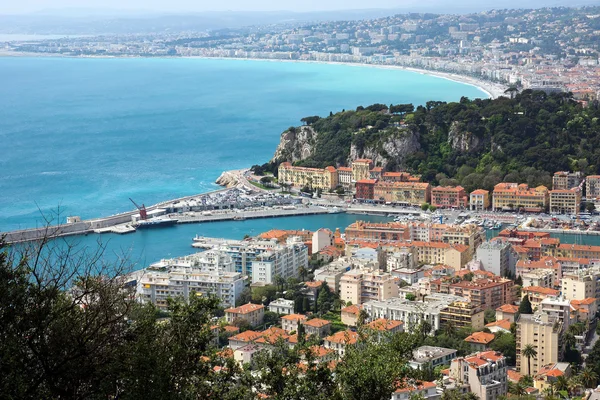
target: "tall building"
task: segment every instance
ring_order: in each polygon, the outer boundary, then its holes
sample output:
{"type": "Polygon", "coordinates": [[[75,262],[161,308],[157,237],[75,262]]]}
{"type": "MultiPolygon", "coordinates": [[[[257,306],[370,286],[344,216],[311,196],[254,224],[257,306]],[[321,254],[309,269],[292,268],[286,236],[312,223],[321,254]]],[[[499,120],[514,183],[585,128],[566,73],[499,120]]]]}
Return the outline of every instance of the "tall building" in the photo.
{"type": "Polygon", "coordinates": [[[355,187],[356,191],[355,198],[361,200],[374,200],[374,192],[375,184],[377,183],[377,179],[363,179],[356,182],[355,187]]]}
{"type": "Polygon", "coordinates": [[[539,311],[535,314],[520,314],[517,324],[517,333],[516,342],[517,346],[516,365],[517,370],[523,375],[534,375],[538,373],[543,366],[551,363],[555,363],[559,361],[561,345],[561,337],[563,330],[563,326],[558,317],[539,311]],[[523,354],[523,350],[529,344],[533,346],[537,353],[537,357],[532,357],[528,360],[523,354]],[[528,370],[530,361],[531,370],[528,370]]]}
{"type": "Polygon", "coordinates": [[[264,316],[264,311],[265,307],[261,304],[260,305],[248,303],[239,307],[226,309],[225,312],[226,321],[230,324],[236,320],[240,319],[248,322],[252,326],[256,326],[262,324],[264,316]]]}
{"type": "Polygon", "coordinates": [[[487,351],[453,359],[450,368],[450,378],[458,383],[468,385],[470,392],[474,393],[480,400],[494,400],[507,395],[507,365],[506,358],[500,353],[492,351],[487,351]]]}
{"type": "Polygon", "coordinates": [[[344,274],[341,278],[339,282],[340,287],[339,292],[340,300],[354,304],[361,304],[366,301],[375,300],[385,300],[398,296],[398,286],[396,283],[396,278],[389,274],[380,272],[366,272],[359,270],[351,270],[344,274]]]}
{"type": "Polygon", "coordinates": [[[292,166],[290,162],[284,162],[279,165],[278,172],[278,178],[279,182],[302,188],[302,187],[307,186],[313,189],[330,190],[335,189],[338,185],[338,175],[337,171],[334,167],[330,166],[323,169],[292,166]]]}
{"type": "Polygon", "coordinates": [[[450,186],[442,187],[444,186],[438,186],[431,189],[431,204],[436,207],[441,208],[467,208],[467,196],[465,191],[462,186],[458,186],[454,187],[450,186]]]}
{"type": "Polygon", "coordinates": [[[579,187],[575,187],[570,189],[563,189],[553,190],[549,192],[549,198],[550,212],[554,213],[579,215],[582,196],[579,187]]]}
{"type": "Polygon", "coordinates": [[[321,228],[313,233],[312,242],[312,253],[316,253],[320,251],[324,248],[330,246],[334,246],[334,235],[329,229],[325,229],[321,228]]]}
{"type": "Polygon", "coordinates": [[[352,189],[353,185],[352,172],[352,168],[348,167],[339,167],[338,169],[337,167],[338,177],[338,184],[342,186],[346,189],[352,189]]]}
{"type": "Polygon", "coordinates": [[[535,188],[529,188],[527,184],[507,183],[499,183],[494,188],[492,199],[492,206],[493,210],[515,209],[519,209],[523,208],[527,211],[543,211],[548,205],[548,197],[549,199],[548,189],[544,186],[539,186],[535,188]]]}
{"type": "Polygon", "coordinates": [[[440,316],[440,322],[442,327],[449,325],[456,329],[464,327],[468,327],[474,330],[479,330],[483,329],[485,325],[484,316],[484,310],[469,302],[456,301],[448,305],[448,307],[442,310],[440,316]]]}
{"type": "Polygon", "coordinates": [[[567,190],[571,189],[580,185],[584,178],[582,172],[576,172],[560,171],[554,173],[553,180],[553,190],[567,190]]]}
{"type": "Polygon", "coordinates": [[[373,166],[373,161],[369,159],[358,159],[353,161],[351,165],[352,171],[352,180],[355,182],[366,179],[370,179],[370,171],[373,166]]]}
{"type": "Polygon", "coordinates": [[[500,276],[515,276],[515,270],[518,256],[510,244],[507,242],[499,240],[493,240],[482,243],[476,250],[476,257],[482,264],[485,270],[491,272],[495,275],[500,276]]]}
{"type": "Polygon", "coordinates": [[[438,279],[429,282],[430,293],[445,293],[466,298],[472,305],[481,309],[495,309],[505,304],[512,304],[514,295],[514,281],[496,276],[492,278],[481,278],[470,281],[463,281],[455,282],[451,279],[438,279]]]}
{"type": "Polygon", "coordinates": [[[567,300],[581,300],[593,297],[598,297],[598,290],[600,289],[600,285],[598,285],[600,279],[600,275],[598,272],[590,271],[568,274],[563,275],[561,282],[561,293],[567,300]]]}
{"type": "Polygon", "coordinates": [[[589,200],[596,199],[600,198],[600,175],[592,175],[586,177],[586,198],[589,200]]]}
{"type": "Polygon", "coordinates": [[[168,298],[182,297],[187,300],[189,296],[198,295],[215,295],[226,305],[234,305],[245,287],[246,279],[242,274],[235,272],[232,258],[223,252],[215,251],[209,251],[189,256],[161,261],[152,265],[146,269],[132,273],[128,278],[128,283],[136,288],[136,297],[138,301],[152,303],[162,309],[166,309],[168,298]]]}

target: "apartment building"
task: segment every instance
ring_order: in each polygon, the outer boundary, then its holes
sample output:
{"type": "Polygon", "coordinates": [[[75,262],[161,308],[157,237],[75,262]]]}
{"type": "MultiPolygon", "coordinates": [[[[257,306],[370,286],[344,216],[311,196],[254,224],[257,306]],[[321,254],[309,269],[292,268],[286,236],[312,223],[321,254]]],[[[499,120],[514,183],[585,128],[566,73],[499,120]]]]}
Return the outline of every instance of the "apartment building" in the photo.
{"type": "Polygon", "coordinates": [[[482,243],[476,250],[476,259],[481,262],[485,270],[493,273],[498,276],[514,276],[518,256],[510,244],[510,243],[499,240],[493,240],[482,243]]]}
{"type": "Polygon", "coordinates": [[[225,315],[227,323],[231,324],[235,320],[241,319],[246,321],[252,326],[256,326],[262,324],[264,316],[264,312],[265,306],[249,303],[239,307],[231,308],[225,310],[225,315]]]}
{"type": "Polygon", "coordinates": [[[419,182],[421,177],[419,176],[413,176],[407,172],[382,172],[382,180],[389,182],[419,182]]]}
{"type": "Polygon", "coordinates": [[[470,193],[470,200],[469,202],[471,211],[483,211],[489,209],[490,205],[490,200],[489,191],[481,189],[478,189],[470,193]]]}
{"type": "Polygon", "coordinates": [[[410,227],[406,224],[398,222],[379,223],[359,221],[353,223],[346,228],[345,233],[346,239],[347,241],[358,240],[383,241],[395,241],[410,240],[410,227]]]}
{"type": "Polygon", "coordinates": [[[468,198],[464,189],[462,186],[458,186],[454,187],[450,186],[438,186],[431,189],[431,204],[439,208],[467,208],[468,198]]]}
{"type": "Polygon", "coordinates": [[[500,353],[492,351],[487,351],[453,359],[451,363],[449,375],[456,383],[468,385],[470,391],[482,400],[494,400],[507,395],[507,365],[506,358],[500,353]]]}
{"type": "Polygon", "coordinates": [[[312,238],[312,254],[317,253],[326,247],[330,247],[334,246],[334,234],[329,229],[325,229],[321,228],[314,232],[312,238]]]}
{"type": "Polygon", "coordinates": [[[136,299],[143,303],[151,303],[162,309],[167,309],[167,299],[180,297],[186,300],[192,295],[213,295],[217,297],[227,306],[234,305],[245,287],[247,278],[234,271],[233,260],[227,254],[216,251],[209,251],[189,256],[161,261],[152,265],[146,269],[132,273],[128,276],[127,284],[136,287],[136,299]]]}
{"type": "Polygon", "coordinates": [[[358,321],[359,314],[363,306],[354,304],[349,306],[348,306],[341,309],[341,322],[348,326],[356,326],[358,321]]]}
{"type": "Polygon", "coordinates": [[[370,171],[370,176],[369,174],[370,179],[378,179],[376,180],[382,179],[383,169],[382,167],[373,167],[370,171]]]}
{"type": "Polygon", "coordinates": [[[592,259],[600,259],[600,246],[579,245],[575,244],[559,244],[557,251],[557,257],[575,258],[592,259]]]}
{"type": "Polygon", "coordinates": [[[571,324],[572,319],[571,308],[571,302],[563,297],[562,295],[556,295],[558,296],[547,297],[540,303],[540,307],[541,311],[547,314],[551,317],[555,317],[559,320],[562,325],[565,332],[571,324]]]}
{"type": "Polygon", "coordinates": [[[484,316],[484,310],[469,302],[456,301],[450,304],[440,312],[440,323],[443,328],[448,325],[455,328],[469,327],[475,330],[479,330],[483,329],[485,325],[484,316]]]}
{"type": "Polygon", "coordinates": [[[350,190],[353,188],[353,179],[352,168],[350,167],[339,167],[338,169],[337,167],[338,177],[338,184],[345,188],[345,189],[350,190]]]}
{"type": "Polygon", "coordinates": [[[539,186],[535,188],[529,188],[527,184],[507,183],[499,183],[494,188],[492,196],[492,206],[493,210],[502,210],[523,209],[535,212],[543,211],[548,205],[549,194],[548,189],[544,186],[539,186]]]}
{"type": "Polygon", "coordinates": [[[491,308],[495,309],[503,305],[512,303],[514,299],[514,283],[512,280],[495,276],[497,277],[474,279],[471,281],[466,281],[454,282],[450,279],[440,279],[431,281],[429,286],[431,293],[445,293],[466,298],[469,302],[483,310],[491,308]]]}
{"type": "Polygon", "coordinates": [[[307,336],[313,336],[321,338],[329,334],[331,330],[331,321],[325,320],[318,318],[314,318],[312,319],[306,320],[299,322],[304,326],[305,332],[307,336]]]}
{"type": "Polygon", "coordinates": [[[561,292],[564,297],[569,300],[580,300],[592,297],[597,297],[600,286],[598,282],[600,278],[600,272],[587,270],[589,271],[584,272],[564,275],[561,281],[561,292]]]}
{"type": "Polygon", "coordinates": [[[600,198],[600,175],[591,175],[586,177],[586,198],[589,200],[596,199],[600,198]]]}
{"type": "Polygon", "coordinates": [[[554,287],[555,278],[553,270],[549,269],[540,269],[521,274],[522,282],[523,282],[522,287],[524,288],[532,286],[544,287],[545,288],[550,288],[554,287]]]}
{"type": "Polygon", "coordinates": [[[370,272],[359,270],[351,270],[344,274],[341,278],[339,283],[340,287],[339,292],[340,300],[354,304],[361,304],[366,301],[375,300],[384,300],[398,296],[398,286],[396,280],[398,279],[389,274],[377,271],[370,272]]]}
{"type": "Polygon", "coordinates": [[[441,365],[450,365],[451,361],[457,356],[457,350],[440,347],[430,346],[421,346],[414,350],[413,351],[413,357],[409,362],[409,366],[415,369],[434,368],[441,365]]]}
{"type": "Polygon", "coordinates": [[[542,301],[548,297],[558,296],[560,292],[554,289],[546,287],[533,286],[523,287],[521,292],[522,296],[527,295],[531,304],[533,310],[539,310],[542,301]]]}
{"type": "Polygon", "coordinates": [[[563,330],[563,326],[558,317],[549,315],[541,311],[539,311],[534,314],[521,314],[517,323],[517,332],[516,341],[517,347],[516,366],[517,371],[524,375],[534,375],[538,373],[543,366],[551,363],[555,363],[559,361],[562,344],[561,337],[563,330]],[[529,366],[527,357],[522,354],[523,350],[530,343],[537,352],[537,357],[529,359],[531,366],[531,370],[528,370],[529,366]]]}
{"type": "Polygon", "coordinates": [[[307,186],[312,189],[331,190],[335,189],[338,185],[338,175],[337,171],[334,167],[330,166],[323,169],[292,166],[290,162],[284,162],[279,165],[278,172],[278,178],[279,182],[301,188],[307,186]]]}
{"type": "Polygon", "coordinates": [[[307,316],[300,314],[290,314],[284,316],[280,318],[281,324],[282,329],[289,334],[292,332],[297,332],[299,325],[303,322],[307,320],[307,316]]]}
{"type": "Polygon", "coordinates": [[[537,261],[529,260],[521,260],[517,261],[516,266],[516,276],[522,276],[527,273],[529,273],[540,270],[552,270],[554,275],[553,282],[558,282],[562,277],[562,267],[560,263],[557,258],[549,256],[545,256],[537,261]]]}
{"type": "Polygon", "coordinates": [[[415,182],[394,182],[378,181],[374,187],[374,200],[389,202],[396,204],[405,205],[414,205],[419,206],[425,203],[429,203],[431,198],[431,188],[429,183],[415,182]]]}
{"type": "Polygon", "coordinates": [[[490,348],[491,341],[492,343],[496,336],[492,333],[482,332],[475,332],[463,340],[468,343],[473,351],[483,351],[490,348]]]}
{"type": "Polygon", "coordinates": [[[519,307],[515,305],[509,304],[505,304],[495,309],[497,310],[496,311],[496,320],[501,320],[506,319],[510,321],[511,323],[515,321],[516,323],[515,318],[518,313],[518,311],[519,307]]]}
{"type": "Polygon", "coordinates": [[[336,351],[340,357],[343,357],[348,346],[355,345],[357,342],[359,337],[357,332],[350,330],[343,331],[339,331],[332,335],[325,337],[323,345],[326,349],[332,349],[336,351]]]}
{"type": "Polygon", "coordinates": [[[378,181],[375,179],[363,179],[356,182],[355,187],[356,192],[355,194],[355,198],[361,200],[371,200],[375,199],[375,185],[378,181]]]}
{"type": "Polygon", "coordinates": [[[269,307],[269,311],[279,314],[293,314],[294,310],[294,300],[289,300],[282,298],[278,298],[270,303],[268,307],[269,307]]]}
{"type": "Polygon", "coordinates": [[[560,171],[553,174],[552,190],[567,190],[571,189],[580,185],[584,178],[583,174],[580,172],[576,172],[560,171]]]}
{"type": "Polygon", "coordinates": [[[581,190],[577,187],[569,189],[564,189],[550,190],[549,195],[550,213],[569,214],[578,215],[580,211],[581,201],[582,197],[581,190]]]}
{"type": "Polygon", "coordinates": [[[373,166],[373,161],[369,159],[358,159],[353,161],[351,165],[352,173],[352,180],[355,182],[366,179],[370,179],[370,171],[373,166]]]}

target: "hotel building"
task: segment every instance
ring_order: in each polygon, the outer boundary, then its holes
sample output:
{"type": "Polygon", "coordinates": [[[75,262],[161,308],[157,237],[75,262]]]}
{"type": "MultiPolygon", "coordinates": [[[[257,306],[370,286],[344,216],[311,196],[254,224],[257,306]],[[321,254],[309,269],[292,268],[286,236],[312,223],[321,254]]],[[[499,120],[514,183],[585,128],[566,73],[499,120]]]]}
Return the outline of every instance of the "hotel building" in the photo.
{"type": "Polygon", "coordinates": [[[529,188],[527,184],[507,183],[500,183],[495,186],[492,197],[493,199],[492,205],[494,210],[498,210],[522,208],[528,211],[543,211],[548,205],[548,200],[549,196],[548,189],[544,186],[539,186],[533,189],[529,188]]]}
{"type": "Polygon", "coordinates": [[[431,189],[431,204],[436,207],[441,208],[467,208],[467,196],[465,191],[463,187],[459,186],[454,187],[450,186],[442,187],[444,186],[438,186],[431,189]]]}
{"type": "Polygon", "coordinates": [[[567,190],[571,189],[580,185],[584,178],[582,172],[576,172],[560,171],[554,173],[553,178],[553,190],[567,190]]]}
{"type": "Polygon", "coordinates": [[[334,167],[330,166],[324,169],[300,167],[293,166],[288,162],[284,162],[279,165],[278,174],[278,178],[279,182],[292,185],[292,186],[301,187],[307,186],[313,189],[332,190],[338,186],[338,175],[337,171],[334,167]]]}
{"type": "Polygon", "coordinates": [[[370,171],[373,165],[373,161],[369,159],[358,159],[353,161],[351,165],[352,173],[352,178],[353,182],[357,182],[361,180],[370,178],[370,171]]]}
{"type": "Polygon", "coordinates": [[[382,201],[405,205],[417,205],[419,206],[430,201],[431,195],[431,188],[429,183],[415,182],[392,182],[380,181],[375,184],[374,189],[374,199],[382,201]]]}
{"type": "Polygon", "coordinates": [[[573,187],[575,188],[560,190],[553,190],[549,192],[550,206],[550,212],[554,213],[579,215],[582,195],[581,190],[577,187],[573,187]]]}

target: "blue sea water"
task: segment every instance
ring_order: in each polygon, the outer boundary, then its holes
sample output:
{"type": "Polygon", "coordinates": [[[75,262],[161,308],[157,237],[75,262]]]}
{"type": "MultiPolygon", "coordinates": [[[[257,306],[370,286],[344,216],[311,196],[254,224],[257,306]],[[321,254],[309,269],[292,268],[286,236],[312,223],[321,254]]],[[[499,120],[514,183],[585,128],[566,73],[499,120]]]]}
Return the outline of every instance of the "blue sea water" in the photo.
{"type": "MultiPolygon", "coordinates": [[[[302,117],[329,113],[375,103],[407,103],[422,104],[430,100],[455,101],[462,97],[484,97],[485,93],[475,87],[412,72],[355,66],[238,60],[174,59],[100,59],[44,58],[0,58],[0,232],[43,225],[42,213],[48,214],[59,207],[62,221],[68,215],[79,215],[84,219],[108,215],[133,209],[128,198],[147,204],[215,189],[214,181],[222,171],[264,163],[271,158],[283,129],[299,124],[302,117]]],[[[204,227],[192,225],[110,239],[116,249],[134,247],[134,256],[149,261],[181,254],[196,233],[203,234],[204,227]]],[[[259,232],[270,226],[302,228],[345,227],[332,216],[317,217],[211,224],[207,231],[213,236],[240,237],[252,231],[259,232]]],[[[97,238],[91,235],[80,240],[91,245],[97,238]]]]}

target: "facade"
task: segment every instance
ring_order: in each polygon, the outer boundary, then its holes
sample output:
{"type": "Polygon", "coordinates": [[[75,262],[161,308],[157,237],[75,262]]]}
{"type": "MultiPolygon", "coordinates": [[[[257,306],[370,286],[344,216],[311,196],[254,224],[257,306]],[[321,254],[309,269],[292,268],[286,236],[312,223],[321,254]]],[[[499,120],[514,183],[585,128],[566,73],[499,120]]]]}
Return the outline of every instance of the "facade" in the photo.
{"type": "Polygon", "coordinates": [[[377,180],[373,179],[363,179],[356,182],[355,187],[356,191],[355,198],[362,200],[374,200],[374,190],[377,180]]]}
{"type": "Polygon", "coordinates": [[[588,200],[600,198],[600,175],[592,175],[586,177],[586,197],[588,200]]]}
{"type": "Polygon", "coordinates": [[[355,182],[366,179],[370,179],[370,171],[373,166],[373,161],[369,159],[358,159],[353,161],[351,165],[352,171],[352,180],[355,182]]]}
{"type": "Polygon", "coordinates": [[[540,305],[543,300],[548,297],[553,297],[559,295],[559,291],[551,288],[535,286],[530,286],[522,288],[522,296],[527,295],[530,301],[533,310],[537,310],[540,309],[540,305]]]}
{"type": "Polygon", "coordinates": [[[424,203],[430,202],[431,194],[431,188],[429,183],[415,182],[394,182],[378,181],[374,187],[374,199],[381,201],[390,202],[395,204],[420,206],[424,203]]]}
{"type": "Polygon", "coordinates": [[[331,329],[331,322],[329,321],[317,318],[312,319],[303,321],[300,323],[304,326],[306,335],[309,336],[315,336],[321,338],[328,335],[331,329]]]}
{"type": "Polygon", "coordinates": [[[224,305],[229,306],[234,305],[244,289],[246,284],[246,277],[234,271],[233,259],[223,252],[215,251],[209,251],[189,256],[161,261],[144,270],[129,275],[129,284],[136,286],[136,299],[143,303],[150,302],[162,309],[167,308],[167,299],[181,297],[187,300],[192,295],[214,295],[220,299],[224,305]]]}
{"type": "Polygon", "coordinates": [[[422,369],[428,367],[434,368],[441,365],[450,365],[451,361],[457,356],[457,350],[440,347],[430,346],[421,346],[413,351],[413,357],[409,362],[409,366],[415,369],[422,369]]]}
{"type": "Polygon", "coordinates": [[[507,395],[507,367],[506,358],[500,353],[492,351],[488,351],[454,359],[451,364],[450,371],[450,376],[455,382],[468,385],[471,392],[475,394],[480,400],[494,400],[507,395]]]}
{"type": "Polygon", "coordinates": [[[332,335],[328,336],[324,338],[324,344],[323,344],[326,349],[332,349],[336,351],[340,357],[344,356],[347,346],[355,345],[358,340],[358,333],[350,330],[340,331],[332,335]]]}
{"type": "Polygon", "coordinates": [[[270,312],[274,312],[274,313],[287,315],[288,314],[293,314],[294,310],[294,300],[289,300],[282,298],[278,298],[270,303],[268,307],[270,312]]]}
{"type": "Polygon", "coordinates": [[[567,300],[581,300],[592,297],[597,297],[598,283],[598,279],[600,279],[600,275],[597,273],[590,272],[586,273],[584,272],[576,274],[563,275],[563,279],[561,281],[561,293],[567,300]]]}
{"type": "Polygon", "coordinates": [[[581,199],[582,197],[581,190],[577,187],[566,190],[553,190],[549,192],[550,210],[551,213],[568,214],[578,215],[580,211],[581,199]]]}
{"type": "Polygon", "coordinates": [[[278,172],[278,176],[279,182],[287,184],[301,188],[307,186],[313,189],[332,190],[338,186],[338,176],[337,171],[334,167],[330,166],[324,169],[300,167],[293,166],[288,162],[284,162],[279,165],[278,172]]]}
{"type": "Polygon", "coordinates": [[[548,205],[549,194],[548,189],[544,186],[539,186],[535,188],[529,188],[527,184],[507,183],[500,183],[495,186],[492,197],[492,206],[493,210],[522,209],[529,211],[543,211],[548,205]]]}
{"type": "Polygon", "coordinates": [[[470,210],[475,211],[483,211],[489,209],[490,205],[490,200],[489,191],[480,189],[473,191],[470,195],[470,210]]]}
{"type": "Polygon", "coordinates": [[[557,257],[576,258],[589,259],[600,260],[600,246],[581,245],[573,244],[559,244],[557,251],[557,257]]]}
{"type": "Polygon", "coordinates": [[[412,398],[421,398],[425,400],[441,400],[441,394],[439,393],[435,382],[420,381],[418,382],[402,382],[399,386],[392,394],[391,400],[408,400],[412,398]]]}
{"type": "Polygon", "coordinates": [[[328,247],[334,246],[334,235],[329,229],[325,229],[321,228],[313,233],[312,242],[312,254],[317,253],[324,248],[330,246],[328,247]]]}
{"type": "Polygon", "coordinates": [[[442,187],[444,186],[438,186],[431,189],[431,204],[436,207],[441,208],[467,208],[467,196],[465,191],[462,186],[458,186],[454,187],[450,186],[442,187]]]}
{"type": "Polygon", "coordinates": [[[534,375],[538,373],[543,366],[551,363],[555,363],[559,361],[561,345],[561,336],[563,329],[561,322],[555,317],[551,317],[546,313],[538,312],[534,314],[524,314],[520,315],[517,325],[517,335],[516,339],[517,345],[516,367],[519,372],[524,375],[534,375]],[[529,360],[531,364],[531,371],[528,370],[528,359],[522,355],[523,350],[528,344],[532,344],[537,352],[537,356],[529,360]]]}
{"type": "Polygon", "coordinates": [[[442,327],[449,325],[455,328],[470,327],[475,330],[479,330],[484,328],[484,311],[480,308],[468,302],[452,302],[451,304],[440,312],[440,322],[442,327]]]}
{"type": "Polygon", "coordinates": [[[571,189],[580,185],[583,180],[584,176],[581,172],[576,172],[560,171],[554,173],[553,178],[553,190],[567,190],[571,189]]]}
{"type": "Polygon", "coordinates": [[[347,227],[345,233],[347,241],[356,240],[389,241],[393,241],[410,240],[410,230],[407,225],[398,222],[380,223],[376,223],[360,221],[356,221],[347,227]]]}
{"type": "Polygon", "coordinates": [[[305,315],[297,314],[289,314],[281,317],[281,323],[282,329],[286,331],[289,335],[291,332],[297,332],[299,325],[303,322],[307,320],[307,318],[305,315]]]}
{"type": "Polygon", "coordinates": [[[505,304],[495,309],[497,310],[496,311],[496,320],[501,320],[506,319],[510,321],[512,324],[512,322],[516,322],[515,318],[518,312],[519,307],[515,305],[509,304],[505,304]]]}
{"type": "Polygon", "coordinates": [[[341,309],[341,322],[348,326],[357,326],[358,319],[360,312],[362,308],[360,305],[351,305],[341,309]]]}
{"type": "Polygon", "coordinates": [[[410,173],[406,172],[385,172],[382,174],[382,178],[384,181],[393,182],[419,182],[420,180],[420,176],[412,176],[410,173]]]}
{"type": "Polygon", "coordinates": [[[468,343],[474,351],[483,351],[489,348],[490,343],[494,340],[495,336],[493,333],[481,332],[475,332],[469,336],[464,341],[468,343]]]}
{"type": "Polygon", "coordinates": [[[523,283],[522,287],[537,286],[539,287],[550,288],[554,286],[554,271],[550,269],[540,269],[529,272],[521,274],[522,281],[523,283]]]}
{"type": "Polygon", "coordinates": [[[466,298],[469,302],[483,310],[491,308],[495,309],[505,304],[509,304],[513,302],[513,297],[514,281],[505,278],[495,277],[493,278],[486,278],[474,279],[471,281],[462,281],[454,283],[449,279],[439,279],[430,282],[430,289],[431,293],[445,293],[466,298]]]}
{"type": "Polygon", "coordinates": [[[517,260],[517,255],[510,244],[510,243],[498,240],[493,240],[482,243],[476,250],[476,257],[483,265],[484,269],[498,276],[514,276],[517,260]]]}
{"type": "Polygon", "coordinates": [[[396,278],[389,274],[377,271],[375,272],[366,272],[359,270],[351,270],[344,274],[340,280],[340,291],[339,289],[340,300],[354,304],[360,304],[370,300],[384,300],[398,296],[398,286],[396,283],[396,278]]]}
{"type": "Polygon", "coordinates": [[[352,189],[353,186],[352,181],[352,168],[348,167],[340,167],[337,169],[338,175],[338,184],[340,185],[346,189],[352,189]]]}
{"type": "Polygon", "coordinates": [[[225,315],[227,323],[230,324],[234,321],[239,319],[247,321],[251,326],[256,326],[262,324],[264,316],[264,311],[265,307],[262,305],[248,303],[239,307],[226,309],[225,311],[225,315]]]}
{"type": "Polygon", "coordinates": [[[571,323],[571,303],[562,296],[556,296],[554,297],[548,297],[543,300],[540,305],[541,312],[548,314],[550,318],[556,318],[560,323],[565,331],[568,329],[571,323]]]}

